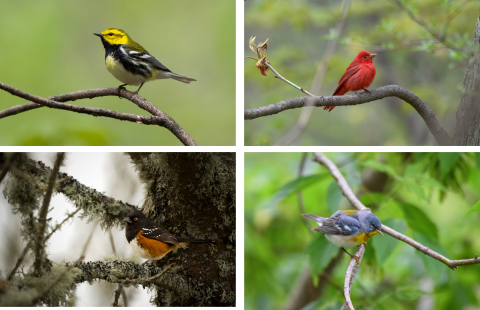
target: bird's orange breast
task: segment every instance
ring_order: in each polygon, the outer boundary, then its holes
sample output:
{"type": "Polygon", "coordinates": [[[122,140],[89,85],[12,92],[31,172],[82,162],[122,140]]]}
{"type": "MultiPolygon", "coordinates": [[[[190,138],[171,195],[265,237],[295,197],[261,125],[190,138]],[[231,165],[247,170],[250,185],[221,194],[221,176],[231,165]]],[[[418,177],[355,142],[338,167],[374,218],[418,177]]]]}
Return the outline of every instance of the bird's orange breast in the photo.
{"type": "Polygon", "coordinates": [[[148,238],[143,236],[142,234],[142,230],[137,234],[136,239],[140,246],[148,251],[152,257],[160,257],[173,250],[175,250],[179,248],[179,246],[158,241],[158,240],[148,238]]]}

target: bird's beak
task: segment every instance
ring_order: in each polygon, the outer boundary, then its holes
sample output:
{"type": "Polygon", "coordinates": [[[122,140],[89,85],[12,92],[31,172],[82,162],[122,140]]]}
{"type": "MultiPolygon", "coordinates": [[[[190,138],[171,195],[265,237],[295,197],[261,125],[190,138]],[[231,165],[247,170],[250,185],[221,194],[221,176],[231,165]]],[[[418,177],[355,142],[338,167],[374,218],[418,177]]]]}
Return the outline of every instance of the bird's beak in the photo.
{"type": "Polygon", "coordinates": [[[376,231],[383,236],[384,236],[382,232],[379,230],[376,231]]]}
{"type": "Polygon", "coordinates": [[[376,56],[378,55],[376,54],[371,54],[369,58],[372,59],[376,56]]]}
{"type": "Polygon", "coordinates": [[[132,220],[128,217],[123,220],[123,221],[128,223],[131,224],[132,222],[132,220]]]}
{"type": "Polygon", "coordinates": [[[94,35],[101,37],[105,36],[104,35],[100,33],[94,33],[94,35]]]}

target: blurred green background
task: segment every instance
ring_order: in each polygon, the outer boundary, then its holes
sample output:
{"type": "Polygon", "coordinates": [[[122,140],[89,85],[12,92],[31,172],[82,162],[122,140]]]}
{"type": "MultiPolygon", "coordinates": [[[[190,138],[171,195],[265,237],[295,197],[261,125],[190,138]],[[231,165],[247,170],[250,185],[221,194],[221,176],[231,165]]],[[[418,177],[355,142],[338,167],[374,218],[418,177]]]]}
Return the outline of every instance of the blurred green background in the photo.
{"type": "MultiPolygon", "coordinates": [[[[351,2],[345,22],[343,34],[330,62],[319,95],[330,96],[346,68],[361,49],[379,54],[374,60],[377,73],[371,89],[387,85],[395,84],[408,89],[417,95],[430,107],[449,134],[453,135],[455,124],[455,113],[462,95],[462,83],[466,68],[466,59],[459,53],[429,42],[432,37],[421,27],[411,20],[407,14],[386,0],[363,0],[351,2]],[[406,41],[418,39],[429,43],[396,49],[406,41]]],[[[245,21],[244,50],[245,56],[254,56],[248,45],[250,37],[256,36],[258,44],[269,38],[267,56],[273,67],[284,77],[299,86],[309,90],[328,41],[335,37],[333,30],[340,14],[342,1],[334,0],[317,1],[311,0],[250,0],[245,2],[245,21]]],[[[392,97],[360,105],[335,108],[330,114],[320,108],[315,108],[306,131],[291,144],[295,145],[437,145],[418,113],[408,104],[397,98],[392,97]]],[[[406,0],[406,4],[421,18],[440,32],[448,15],[457,8],[462,8],[451,21],[447,33],[448,44],[469,51],[478,17],[478,1],[448,0],[406,0]]],[[[262,76],[251,59],[245,59],[245,108],[250,109],[305,95],[275,77],[270,70],[268,77],[262,76]]],[[[245,145],[274,145],[295,125],[302,109],[286,110],[276,115],[245,121],[245,145]]]]}
{"type": "MultiPolygon", "coordinates": [[[[0,43],[0,81],[29,93],[44,97],[92,88],[118,87],[121,83],[108,72],[104,62],[105,52],[99,37],[92,34],[112,27],[124,30],[173,72],[197,79],[196,83],[186,84],[172,80],[160,80],[147,83],[142,87],[140,94],[175,120],[200,145],[235,145],[235,2],[222,0],[198,1],[169,1],[165,0],[113,1],[74,0],[16,1],[0,0],[0,43]]],[[[183,145],[168,130],[155,126],[149,126],[46,108],[43,108],[0,119],[0,145],[183,145]]],[[[74,104],[94,107],[141,115],[150,115],[127,100],[116,97],[104,97],[91,100],[78,100],[74,104]]],[[[0,89],[0,110],[27,102],[0,89]]],[[[127,90],[134,91],[139,86],[127,86],[127,90]]]]}
{"type": "MultiPolygon", "coordinates": [[[[341,194],[336,182],[325,167],[311,160],[312,154],[307,155],[302,179],[298,177],[302,153],[245,153],[245,309],[284,309],[297,288],[297,282],[304,271],[314,275],[313,284],[324,282],[318,276],[340,250],[325,239],[324,234],[309,231],[317,225],[312,221],[305,223],[301,213],[311,213],[329,218],[337,209],[354,209],[341,194]],[[297,191],[302,191],[304,210],[299,209],[297,191]]],[[[384,224],[401,232],[451,259],[473,258],[480,253],[480,212],[475,212],[461,219],[476,203],[480,207],[480,153],[325,153],[337,165],[360,200],[376,214],[384,224]]],[[[352,289],[352,300],[356,309],[479,309],[480,287],[480,264],[460,267],[454,271],[448,267],[390,236],[375,236],[368,242],[365,255],[352,289]]],[[[339,309],[344,300],[343,293],[344,277],[350,258],[343,252],[321,296],[301,309],[339,309]]],[[[311,285],[306,294],[311,294],[315,286],[311,285]]]]}

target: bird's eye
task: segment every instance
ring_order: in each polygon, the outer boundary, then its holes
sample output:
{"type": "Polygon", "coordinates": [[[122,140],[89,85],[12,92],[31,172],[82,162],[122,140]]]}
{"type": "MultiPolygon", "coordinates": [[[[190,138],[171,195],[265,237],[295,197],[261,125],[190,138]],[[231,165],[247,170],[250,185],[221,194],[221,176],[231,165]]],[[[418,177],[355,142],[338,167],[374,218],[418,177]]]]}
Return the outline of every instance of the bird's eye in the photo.
{"type": "Polygon", "coordinates": [[[374,226],[375,225],[371,224],[371,227],[374,228],[374,226]]]}
{"type": "Polygon", "coordinates": [[[137,221],[138,219],[139,218],[134,218],[134,221],[137,221]]]}
{"type": "Polygon", "coordinates": [[[112,32],[107,35],[112,36],[114,35],[114,34],[112,32]]]}
{"type": "Polygon", "coordinates": [[[367,56],[362,57],[365,59],[367,59],[367,56]]]}

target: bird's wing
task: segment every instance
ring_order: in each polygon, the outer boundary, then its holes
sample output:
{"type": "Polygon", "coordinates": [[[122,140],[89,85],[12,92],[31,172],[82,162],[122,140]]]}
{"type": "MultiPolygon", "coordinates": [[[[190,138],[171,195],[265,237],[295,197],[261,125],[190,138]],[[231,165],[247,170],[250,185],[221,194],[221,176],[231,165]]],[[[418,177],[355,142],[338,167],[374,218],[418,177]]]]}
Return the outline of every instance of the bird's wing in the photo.
{"type": "MultiPolygon", "coordinates": [[[[339,91],[348,79],[356,73],[360,68],[361,67],[357,65],[353,66],[350,65],[342,76],[333,94],[333,96],[337,95],[337,91],[338,93],[339,91]]],[[[345,93],[341,94],[342,95],[345,93]]]]}
{"type": "Polygon", "coordinates": [[[355,234],[358,230],[360,226],[360,222],[356,219],[350,216],[337,212],[330,218],[323,221],[320,226],[311,230],[314,230],[325,233],[335,235],[350,235],[355,234]]]}
{"type": "Polygon", "coordinates": [[[151,64],[157,69],[164,71],[171,72],[168,68],[165,67],[162,63],[140,46],[137,46],[133,44],[125,44],[120,47],[122,48],[124,53],[133,58],[151,64]]]}
{"type": "Polygon", "coordinates": [[[162,242],[176,245],[180,246],[179,242],[176,237],[171,234],[166,230],[162,227],[154,226],[155,227],[147,228],[142,228],[142,236],[152,239],[154,239],[162,242]]]}

